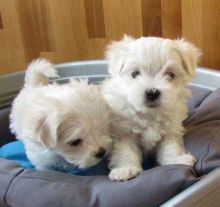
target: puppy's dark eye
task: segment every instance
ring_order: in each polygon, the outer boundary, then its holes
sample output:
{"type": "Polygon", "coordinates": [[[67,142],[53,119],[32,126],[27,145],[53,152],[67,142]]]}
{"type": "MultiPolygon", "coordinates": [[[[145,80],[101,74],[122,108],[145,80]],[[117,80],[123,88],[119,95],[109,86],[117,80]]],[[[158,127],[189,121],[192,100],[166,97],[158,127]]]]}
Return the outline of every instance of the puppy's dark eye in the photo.
{"type": "Polygon", "coordinates": [[[132,78],[135,78],[140,75],[140,71],[133,71],[131,74],[132,78]]]}
{"type": "Polygon", "coordinates": [[[166,72],[166,76],[167,76],[169,80],[173,80],[175,78],[175,74],[172,72],[166,72]]]}
{"type": "Polygon", "coordinates": [[[79,139],[73,140],[67,143],[71,146],[76,146],[82,143],[82,139],[80,137],[79,139]]]}

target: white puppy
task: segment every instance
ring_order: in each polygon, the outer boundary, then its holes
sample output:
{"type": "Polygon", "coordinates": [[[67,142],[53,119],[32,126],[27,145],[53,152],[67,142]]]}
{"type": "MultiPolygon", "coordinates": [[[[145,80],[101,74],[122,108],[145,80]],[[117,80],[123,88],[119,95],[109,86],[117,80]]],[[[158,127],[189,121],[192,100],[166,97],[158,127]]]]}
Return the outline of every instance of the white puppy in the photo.
{"type": "Polygon", "coordinates": [[[56,71],[48,61],[40,59],[31,63],[27,70],[25,78],[25,85],[13,103],[10,118],[11,121],[10,128],[25,145],[28,158],[37,169],[47,169],[51,167],[58,167],[62,168],[69,167],[73,165],[83,169],[95,165],[110,151],[112,144],[112,140],[109,134],[109,108],[101,95],[97,86],[89,85],[85,82],[72,81],[68,84],[59,85],[57,84],[48,84],[48,77],[57,77],[56,71]]]}
{"type": "Polygon", "coordinates": [[[111,171],[109,177],[114,180],[127,180],[134,177],[142,171],[142,152],[146,153],[155,150],[157,155],[157,160],[160,165],[174,164],[184,164],[194,166],[195,159],[190,153],[186,152],[183,142],[184,127],[182,125],[183,120],[187,117],[186,97],[190,94],[186,84],[194,77],[197,60],[201,53],[193,44],[189,43],[182,39],[178,40],[174,40],[151,37],[144,37],[137,39],[125,36],[123,40],[115,42],[108,46],[106,54],[109,66],[109,71],[112,77],[104,83],[102,90],[103,94],[114,114],[113,127],[113,131],[117,140],[113,152],[111,160],[111,171]]]}

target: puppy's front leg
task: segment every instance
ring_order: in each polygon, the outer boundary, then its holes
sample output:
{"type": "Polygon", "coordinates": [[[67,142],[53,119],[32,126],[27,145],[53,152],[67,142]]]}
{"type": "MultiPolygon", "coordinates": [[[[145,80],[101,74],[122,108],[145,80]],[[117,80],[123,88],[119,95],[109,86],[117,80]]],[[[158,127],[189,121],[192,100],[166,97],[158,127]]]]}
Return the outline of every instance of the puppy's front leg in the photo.
{"type": "Polygon", "coordinates": [[[165,138],[160,144],[160,145],[157,152],[157,159],[159,163],[159,164],[163,165],[174,164],[183,164],[193,166],[196,161],[196,160],[191,154],[186,152],[183,142],[182,138],[176,138],[172,139],[168,138],[165,138]]]}
{"type": "Polygon", "coordinates": [[[141,152],[137,145],[133,139],[129,137],[125,137],[121,139],[116,141],[114,147],[111,158],[110,163],[111,173],[110,171],[109,177],[111,180],[120,181],[125,181],[137,176],[142,170],[141,161],[142,163],[142,157],[141,152]]]}

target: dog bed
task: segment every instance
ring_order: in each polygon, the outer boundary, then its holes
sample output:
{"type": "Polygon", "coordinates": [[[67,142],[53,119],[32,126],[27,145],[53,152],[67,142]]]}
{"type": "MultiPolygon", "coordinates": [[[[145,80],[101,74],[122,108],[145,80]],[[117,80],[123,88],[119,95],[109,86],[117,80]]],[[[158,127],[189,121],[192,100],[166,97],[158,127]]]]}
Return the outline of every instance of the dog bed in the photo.
{"type": "MultiPolygon", "coordinates": [[[[144,171],[136,178],[126,182],[112,182],[106,175],[98,176],[79,176],[53,171],[38,171],[24,168],[12,161],[4,159],[0,159],[0,207],[10,206],[17,207],[46,207],[50,206],[57,207],[68,207],[75,206],[85,207],[90,206],[99,207],[137,206],[139,207],[146,206],[150,207],[160,205],[199,180],[208,173],[214,169],[220,166],[220,88],[214,91],[196,86],[191,86],[192,96],[189,100],[188,104],[189,108],[189,116],[184,123],[187,129],[185,137],[185,144],[187,149],[198,159],[194,169],[185,165],[177,165],[157,166],[151,169],[144,171]]],[[[10,133],[8,129],[8,116],[10,109],[8,108],[0,111],[0,137],[1,145],[14,141],[14,137],[10,133]]]]}

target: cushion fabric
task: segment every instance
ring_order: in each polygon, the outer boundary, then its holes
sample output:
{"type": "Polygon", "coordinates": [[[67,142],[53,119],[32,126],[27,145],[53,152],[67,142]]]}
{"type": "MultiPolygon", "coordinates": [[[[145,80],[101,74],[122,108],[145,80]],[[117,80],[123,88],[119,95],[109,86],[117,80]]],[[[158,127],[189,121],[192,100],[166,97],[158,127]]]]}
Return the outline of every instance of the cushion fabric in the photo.
{"type": "Polygon", "coordinates": [[[198,175],[206,174],[217,167],[220,167],[220,89],[210,93],[201,101],[199,103],[194,111],[185,122],[186,127],[188,132],[185,135],[185,144],[187,149],[197,158],[197,162],[194,168],[198,175]]]}
{"type": "Polygon", "coordinates": [[[23,170],[17,166],[14,162],[0,159],[0,175],[4,176],[2,180],[6,177],[7,179],[4,185],[0,185],[0,204],[16,207],[46,207],[50,206],[57,207],[88,207],[114,207],[123,206],[146,207],[157,206],[172,197],[198,180],[191,167],[183,165],[172,165],[157,167],[147,171],[145,171],[138,177],[127,182],[113,182],[106,176],[88,176],[84,177],[71,175],[53,171],[41,171],[23,170]]]}

